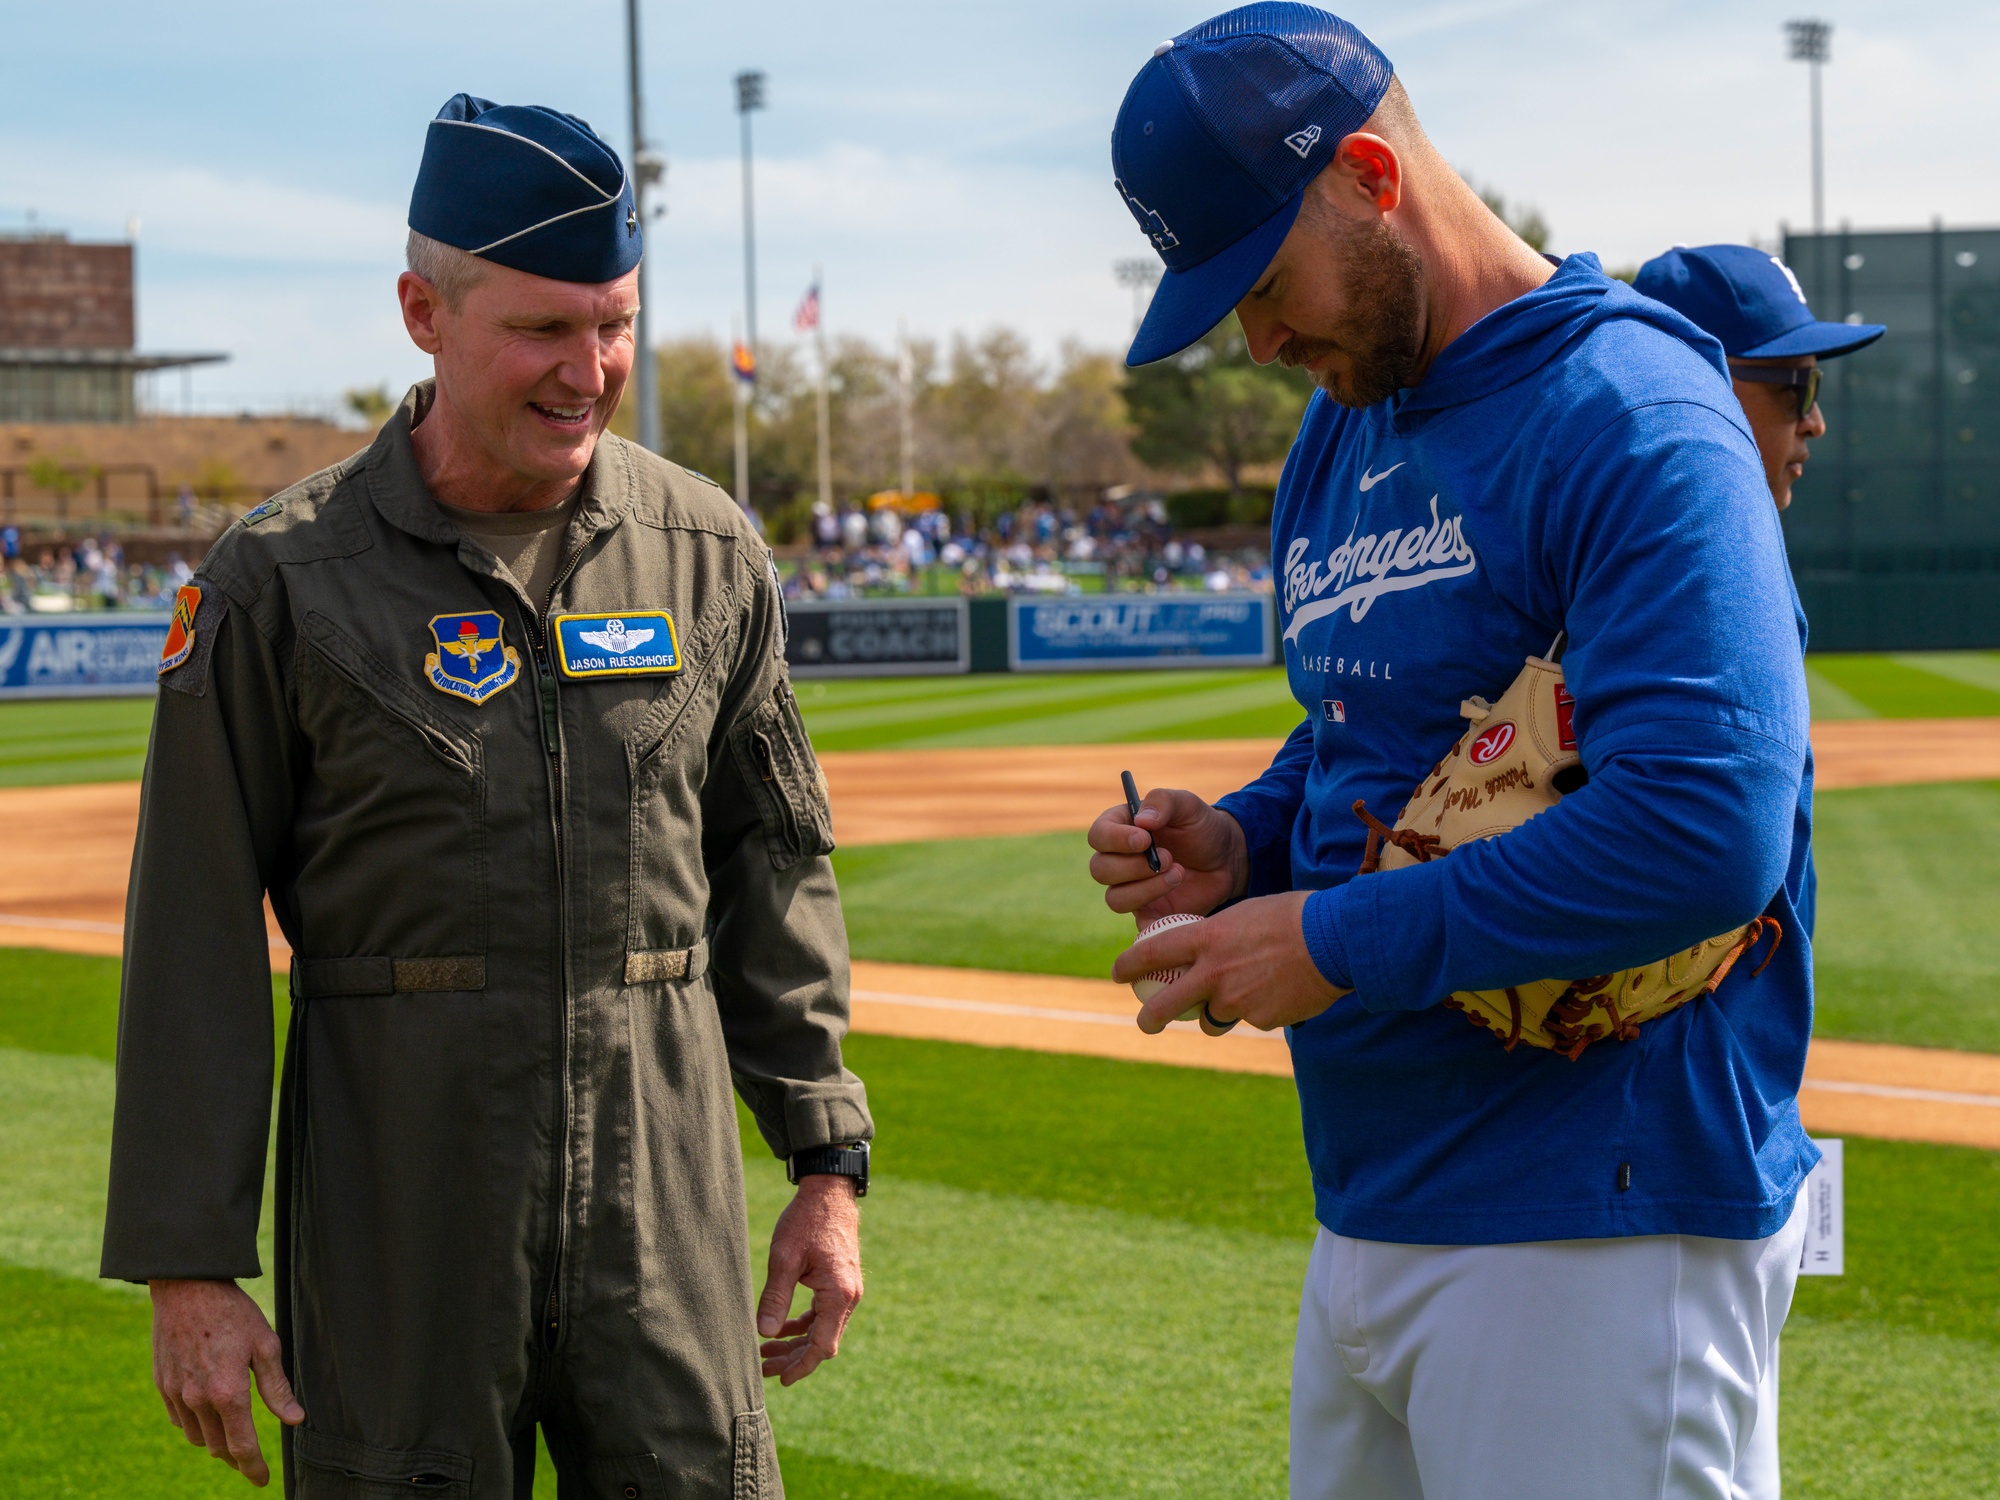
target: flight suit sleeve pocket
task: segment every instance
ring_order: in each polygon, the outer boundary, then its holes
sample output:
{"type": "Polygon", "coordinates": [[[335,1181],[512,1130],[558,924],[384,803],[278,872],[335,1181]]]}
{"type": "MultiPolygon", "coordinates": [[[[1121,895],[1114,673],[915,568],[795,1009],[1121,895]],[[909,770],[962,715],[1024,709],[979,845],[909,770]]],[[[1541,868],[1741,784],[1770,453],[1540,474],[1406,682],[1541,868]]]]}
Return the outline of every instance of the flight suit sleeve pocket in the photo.
{"type": "Polygon", "coordinates": [[[439,1450],[390,1450],[301,1428],[291,1433],[296,1467],[295,1500],[371,1500],[391,1496],[423,1496],[435,1500],[469,1500],[473,1466],[470,1457],[439,1450]]]}
{"type": "Polygon", "coordinates": [[[741,774],[756,801],[773,867],[784,870],[807,858],[828,854],[835,848],[826,780],[813,752],[789,684],[781,681],[768,699],[747,715],[731,738],[741,774]]]}
{"type": "Polygon", "coordinates": [[[776,1500],[782,1493],[778,1478],[779,1472],[773,1437],[766,1410],[760,1409],[736,1415],[733,1426],[733,1483],[732,1500],[776,1500]]]}

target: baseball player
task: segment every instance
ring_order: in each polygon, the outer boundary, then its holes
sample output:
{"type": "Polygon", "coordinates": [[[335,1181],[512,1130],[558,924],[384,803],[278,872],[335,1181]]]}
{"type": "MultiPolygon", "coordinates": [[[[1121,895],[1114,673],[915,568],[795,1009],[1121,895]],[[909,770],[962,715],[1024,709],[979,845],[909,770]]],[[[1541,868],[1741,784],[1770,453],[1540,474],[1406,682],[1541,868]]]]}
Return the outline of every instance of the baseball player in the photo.
{"type": "MultiPolygon", "coordinates": [[[[1811,773],[1799,614],[1770,492],[1718,347],[1684,318],[1603,275],[1594,256],[1540,257],[1490,213],[1427,139],[1387,58],[1349,22],[1302,4],[1256,4],[1229,12],[1157,46],[1123,100],[1112,140],[1117,188],[1168,269],[1128,356],[1133,365],[1176,355],[1235,308],[1254,358],[1306,369],[1319,385],[1284,468],[1272,524],[1286,671],[1306,717],[1262,777],[1211,806],[1187,791],[1153,790],[1136,819],[1116,806],[1091,827],[1092,871],[1119,912],[1206,914],[1129,948],[1116,977],[1186,969],[1141,1010],[1148,1032],[1203,1003],[1212,1024],[1288,1028],[1319,1223],[1304,1290],[1292,1374],[1291,1491],[1303,1500],[1646,1500],[1777,1495],[1775,1346],[1800,1263],[1800,1185],[1817,1158],[1795,1108],[1811,1019],[1808,858],[1811,773]],[[1435,834],[1398,827],[1395,869],[1360,808],[1403,807],[1474,718],[1487,746],[1506,743],[1494,702],[1565,635],[1566,692],[1517,725],[1574,747],[1567,795],[1507,833],[1442,850],[1435,834]],[[1572,1047],[1519,1045],[1519,999],[1545,980],[1586,999],[1635,965],[1670,970],[1722,935],[1776,932],[1780,943],[1655,1019],[1590,1028],[1572,1047]],[[1515,1036],[1467,1023],[1475,993],[1515,1004],[1515,1036]]],[[[1512,792],[1498,779],[1453,787],[1466,799],[1512,792]]]]}
{"type": "Polygon", "coordinates": [[[1714,245],[1691,249],[1680,246],[1644,264],[1635,280],[1634,289],[1676,310],[1722,344],[1734,390],[1759,449],[1772,494],[1780,511],[1790,506],[1792,488],[1809,457],[1808,442],[1824,436],[1827,424],[1818,401],[1824,360],[1852,353],[1877,341],[1887,329],[1882,325],[1817,321],[1795,276],[1778,258],[1748,246],[1714,245]]]}
{"type": "Polygon", "coordinates": [[[257,1485],[269,1475],[250,1417],[250,1377],[282,1422],[287,1495],[512,1500],[531,1488],[539,1426],[569,1496],[781,1497],[760,1372],[792,1384],[833,1353],[861,1289],[857,1221],[871,1127],[861,1083],[841,1065],[848,973],[824,789],[784,670],[780,595],[766,549],[719,487],[604,432],[632,367],[641,229],[619,156],[574,116],[457,95],[431,124],[410,212],[410,270],[397,284],[407,330],[436,363],[364,452],[260,505],[220,538],[180,597],[164,655],[130,888],[104,1275],[151,1284],[156,1378],[173,1422],[257,1485]],[[295,955],[278,1120],[275,1331],[235,1281],[255,1274],[273,1053],[264,895],[295,955]],[[799,1188],[776,1226],[765,1293],[754,1311],[733,1084],[799,1188]],[[786,1316],[797,1284],[814,1290],[810,1312],[786,1316]]]}

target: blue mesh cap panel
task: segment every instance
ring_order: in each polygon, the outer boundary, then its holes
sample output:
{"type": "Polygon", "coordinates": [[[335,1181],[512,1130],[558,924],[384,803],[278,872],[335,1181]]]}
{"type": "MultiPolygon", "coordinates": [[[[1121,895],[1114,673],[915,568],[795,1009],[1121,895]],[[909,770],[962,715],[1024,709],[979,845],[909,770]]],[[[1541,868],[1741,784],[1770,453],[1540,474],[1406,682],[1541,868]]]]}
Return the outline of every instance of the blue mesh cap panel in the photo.
{"type": "Polygon", "coordinates": [[[1259,3],[1232,10],[1184,33],[1162,59],[1182,87],[1196,115],[1223,149],[1282,202],[1322,168],[1339,138],[1361,126],[1375,110],[1394,76],[1390,61],[1357,29],[1343,19],[1304,4],[1259,3]]]}

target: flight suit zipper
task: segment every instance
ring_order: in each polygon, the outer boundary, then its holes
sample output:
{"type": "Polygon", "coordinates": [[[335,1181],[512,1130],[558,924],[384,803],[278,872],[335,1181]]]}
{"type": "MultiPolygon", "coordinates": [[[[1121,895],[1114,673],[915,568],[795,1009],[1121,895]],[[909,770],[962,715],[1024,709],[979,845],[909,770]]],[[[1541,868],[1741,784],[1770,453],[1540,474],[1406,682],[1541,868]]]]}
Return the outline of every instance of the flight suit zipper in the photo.
{"type": "Polygon", "coordinates": [[[541,612],[533,615],[532,652],[538,679],[538,691],[550,790],[557,905],[559,914],[562,1003],[558,1024],[561,1127],[554,1173],[555,1223],[549,1263],[549,1288],[540,1331],[544,1350],[555,1350],[562,1330],[560,1292],[567,1247],[568,1205],[571,1184],[570,1161],[574,1109],[571,1041],[573,1005],[570,984],[570,913],[568,904],[564,827],[565,771],[562,754],[558,680],[549,646],[556,595],[582,558],[581,549],[566,556],[551,584],[541,612]]]}

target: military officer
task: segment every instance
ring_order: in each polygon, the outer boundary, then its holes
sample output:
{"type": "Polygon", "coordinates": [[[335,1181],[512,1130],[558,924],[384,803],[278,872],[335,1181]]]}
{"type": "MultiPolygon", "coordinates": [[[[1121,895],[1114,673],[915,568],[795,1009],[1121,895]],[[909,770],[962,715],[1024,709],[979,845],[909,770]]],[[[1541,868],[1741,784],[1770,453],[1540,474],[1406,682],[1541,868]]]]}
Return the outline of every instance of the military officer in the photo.
{"type": "Polygon", "coordinates": [[[784,669],[782,609],[767,551],[718,487],[604,431],[632,366],[641,231],[620,157],[577,118],[458,95],[432,121],[410,211],[410,271],[397,283],[407,329],[436,364],[365,451],[260,505],[220,539],[180,597],[164,655],[129,897],[104,1273],[152,1287],[156,1378],[173,1421],[259,1485],[269,1477],[250,1419],[250,1380],[281,1420],[288,1496],[527,1496],[541,1427],[570,1496],[781,1496],[759,1370],[791,1384],[832,1354],[861,1289],[856,1218],[872,1128],[861,1083],[841,1065],[849,976],[825,790],[784,669]],[[275,1331],[234,1281],[260,1272],[256,1240],[272,1096],[265,894],[295,956],[278,1112],[275,1331]],[[732,1084],[799,1188],[776,1225],[766,1289],[754,1312],[732,1084]],[[810,1310],[787,1316],[798,1284],[813,1292],[810,1310]]]}

